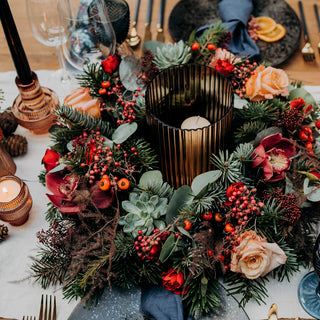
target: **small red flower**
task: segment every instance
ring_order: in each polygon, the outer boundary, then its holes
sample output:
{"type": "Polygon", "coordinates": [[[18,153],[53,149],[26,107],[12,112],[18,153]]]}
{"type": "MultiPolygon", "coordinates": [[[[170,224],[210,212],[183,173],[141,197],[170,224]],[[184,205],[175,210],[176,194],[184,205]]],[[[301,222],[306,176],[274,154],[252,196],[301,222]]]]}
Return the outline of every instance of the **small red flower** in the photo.
{"type": "Polygon", "coordinates": [[[48,172],[52,170],[54,168],[59,164],[60,155],[55,151],[51,149],[47,149],[45,154],[42,160],[42,164],[43,163],[46,170],[48,172]]]}
{"type": "Polygon", "coordinates": [[[107,59],[101,62],[102,67],[105,73],[109,73],[112,74],[118,67],[120,63],[120,58],[116,55],[111,56],[111,54],[107,59]]]}
{"type": "Polygon", "coordinates": [[[316,128],[319,129],[320,129],[320,119],[316,121],[315,124],[316,128]]]}
{"type": "Polygon", "coordinates": [[[304,108],[305,104],[304,100],[300,97],[298,98],[297,98],[291,101],[290,104],[291,107],[296,109],[301,110],[303,106],[304,108]]]}
{"type": "Polygon", "coordinates": [[[234,69],[234,65],[230,63],[228,59],[224,60],[220,59],[218,59],[215,65],[215,69],[219,72],[225,76],[228,76],[234,69]]]}
{"type": "Polygon", "coordinates": [[[172,291],[176,294],[181,294],[181,293],[185,294],[187,293],[187,289],[183,291],[184,277],[183,273],[172,268],[165,273],[162,273],[162,275],[163,287],[168,290],[172,291]]]}

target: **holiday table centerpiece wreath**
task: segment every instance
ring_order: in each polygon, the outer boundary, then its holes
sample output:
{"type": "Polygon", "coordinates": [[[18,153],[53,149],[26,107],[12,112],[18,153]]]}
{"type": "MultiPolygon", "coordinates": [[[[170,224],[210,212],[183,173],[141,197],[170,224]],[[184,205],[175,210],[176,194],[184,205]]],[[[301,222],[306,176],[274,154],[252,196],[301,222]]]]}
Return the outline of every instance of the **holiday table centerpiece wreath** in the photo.
{"type": "Polygon", "coordinates": [[[320,149],[319,134],[320,124],[318,108],[312,96],[298,84],[290,84],[286,73],[282,70],[233,56],[227,49],[230,34],[219,23],[207,29],[199,38],[192,34],[189,41],[165,44],[151,41],[141,58],[112,56],[101,63],[88,66],[79,80],[80,88],[71,93],[57,111],[57,123],[50,131],[54,142],[43,157],[44,169],[39,177],[49,190],[47,195],[50,201],[46,217],[50,224],[49,228],[38,233],[40,247],[38,256],[33,258],[32,272],[44,288],[52,284],[62,284],[65,298],[70,299],[79,297],[84,301],[93,301],[100,296],[106,287],[136,285],[146,287],[159,285],[181,296],[186,312],[194,316],[213,312],[219,305],[219,279],[223,279],[230,294],[242,294],[240,304],[245,305],[251,298],[261,303],[267,295],[266,285],[269,277],[276,277],[280,282],[311,261],[315,235],[314,226],[319,220],[320,182],[319,161],[320,149]],[[146,133],[144,87],[160,72],[167,67],[191,62],[209,66],[229,79],[242,106],[233,110],[233,143],[227,148],[209,156],[213,169],[196,176],[191,185],[174,188],[165,181],[158,165],[158,158],[146,133]]]}

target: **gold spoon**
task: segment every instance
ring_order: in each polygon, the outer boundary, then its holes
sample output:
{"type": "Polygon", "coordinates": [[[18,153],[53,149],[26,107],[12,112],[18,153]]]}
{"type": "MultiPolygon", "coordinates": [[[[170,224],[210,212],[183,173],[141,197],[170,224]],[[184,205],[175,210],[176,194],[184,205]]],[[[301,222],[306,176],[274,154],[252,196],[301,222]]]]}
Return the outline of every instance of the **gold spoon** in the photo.
{"type": "Polygon", "coordinates": [[[130,47],[134,47],[138,45],[140,43],[141,39],[137,32],[136,28],[138,17],[139,10],[140,4],[140,0],[137,0],[136,6],[135,13],[132,25],[132,27],[127,37],[126,41],[129,45],[130,47]]]}

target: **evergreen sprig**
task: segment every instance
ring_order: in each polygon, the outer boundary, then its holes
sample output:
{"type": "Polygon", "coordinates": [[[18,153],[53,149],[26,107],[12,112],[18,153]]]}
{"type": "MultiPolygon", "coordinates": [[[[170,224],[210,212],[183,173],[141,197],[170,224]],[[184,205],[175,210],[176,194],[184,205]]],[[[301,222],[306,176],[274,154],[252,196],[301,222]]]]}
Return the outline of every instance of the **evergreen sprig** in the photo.
{"type": "Polygon", "coordinates": [[[265,300],[268,296],[266,285],[269,280],[265,277],[260,277],[256,279],[248,279],[236,273],[228,273],[225,280],[228,286],[228,292],[232,295],[240,294],[243,296],[239,302],[240,305],[244,307],[251,299],[255,300],[260,306],[262,302],[265,305],[265,300]]]}
{"type": "Polygon", "coordinates": [[[249,142],[254,140],[258,133],[267,128],[267,124],[259,120],[255,121],[252,121],[244,123],[244,124],[236,129],[234,136],[236,143],[245,142],[249,142]]]}

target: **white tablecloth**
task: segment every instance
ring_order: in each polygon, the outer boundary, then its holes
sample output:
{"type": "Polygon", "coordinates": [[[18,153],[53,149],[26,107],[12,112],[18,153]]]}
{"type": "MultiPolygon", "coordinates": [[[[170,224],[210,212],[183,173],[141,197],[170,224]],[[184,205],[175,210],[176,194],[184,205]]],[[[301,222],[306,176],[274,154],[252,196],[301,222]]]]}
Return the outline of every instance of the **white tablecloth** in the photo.
{"type": "MultiPolygon", "coordinates": [[[[57,297],[57,320],[67,320],[73,309],[79,301],[68,301],[62,298],[62,293],[60,287],[44,290],[30,278],[30,266],[32,262],[30,256],[35,256],[37,252],[37,243],[36,232],[42,229],[46,229],[48,224],[45,220],[45,216],[48,200],[45,195],[46,190],[38,181],[38,176],[42,168],[41,161],[46,149],[50,144],[50,138],[48,134],[42,135],[34,135],[24,128],[18,127],[16,133],[25,136],[28,141],[28,151],[26,155],[14,158],[17,168],[16,175],[25,181],[29,188],[33,200],[33,204],[28,221],[22,226],[14,227],[4,222],[0,223],[9,226],[9,237],[4,241],[0,243],[0,317],[12,318],[21,320],[23,315],[38,316],[41,294],[50,294],[54,293],[57,297]]],[[[294,318],[298,316],[305,318],[311,318],[300,306],[297,296],[297,290],[300,280],[309,271],[303,270],[292,278],[290,283],[286,281],[280,283],[272,280],[268,286],[270,297],[266,299],[265,304],[260,306],[253,302],[248,303],[245,309],[251,320],[266,319],[271,303],[277,303],[280,318],[289,317],[294,318]]],[[[4,93],[5,101],[0,104],[2,110],[10,106],[18,94],[18,90],[14,82],[16,74],[15,72],[0,73],[0,88],[4,93]]],[[[73,83],[69,86],[61,85],[55,76],[51,77],[52,71],[38,70],[37,74],[41,85],[52,89],[58,93],[61,101],[68,92],[78,84],[73,83]]],[[[319,102],[320,100],[320,87],[309,86],[305,88],[310,91],[319,102]]]]}

